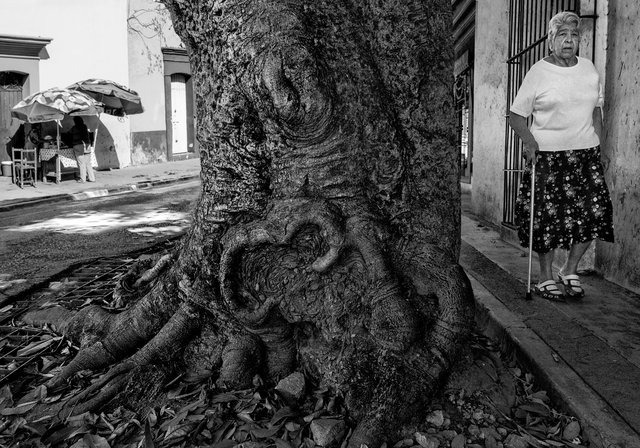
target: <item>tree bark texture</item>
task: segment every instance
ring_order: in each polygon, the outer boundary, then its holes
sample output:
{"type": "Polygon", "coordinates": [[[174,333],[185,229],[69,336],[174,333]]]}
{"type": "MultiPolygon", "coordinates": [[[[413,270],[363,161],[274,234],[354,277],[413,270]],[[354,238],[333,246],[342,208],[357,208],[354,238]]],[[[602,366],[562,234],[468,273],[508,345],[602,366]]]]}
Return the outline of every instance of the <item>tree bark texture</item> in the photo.
{"type": "MultiPolygon", "coordinates": [[[[275,381],[297,369],[342,393],[355,428],[349,444],[378,446],[418,411],[450,367],[472,323],[472,294],[468,280],[457,262],[460,242],[458,169],[452,101],[452,72],[451,9],[449,0],[317,0],[311,3],[287,0],[165,0],[176,30],[189,49],[197,99],[198,138],[201,145],[202,191],[194,213],[194,223],[175,254],[164,258],[143,276],[129,283],[128,290],[143,297],[128,311],[114,316],[96,308],[85,309],[68,323],[66,331],[81,339],[83,348],[72,364],[49,384],[56,388],[79,370],[114,365],[99,385],[101,397],[116,393],[124,374],[141,365],[168,363],[178,352],[186,362],[218,372],[220,385],[232,387],[249,384],[256,373],[275,381]]],[[[97,403],[87,395],[77,398],[76,411],[85,409],[79,402],[97,403]]]]}

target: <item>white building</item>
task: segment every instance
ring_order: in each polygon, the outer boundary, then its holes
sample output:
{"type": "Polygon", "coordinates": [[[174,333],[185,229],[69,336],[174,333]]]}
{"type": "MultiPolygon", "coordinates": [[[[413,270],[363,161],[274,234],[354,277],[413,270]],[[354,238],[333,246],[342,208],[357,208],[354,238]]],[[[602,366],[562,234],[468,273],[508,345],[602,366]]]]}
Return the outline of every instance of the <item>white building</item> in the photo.
{"type": "MultiPolygon", "coordinates": [[[[86,78],[103,78],[117,82],[138,91],[146,112],[121,119],[105,114],[100,115],[96,151],[99,168],[115,168],[198,156],[194,132],[194,104],[187,53],[173,29],[167,13],[162,5],[152,0],[3,0],[0,4],[0,15],[3,19],[0,37],[0,141],[4,142],[15,133],[21,122],[10,117],[10,108],[20,100],[38,91],[53,87],[64,87],[86,78]]],[[[9,159],[7,151],[0,151],[1,160],[9,159]]],[[[71,126],[70,120],[64,120],[63,129],[71,126]]]]}

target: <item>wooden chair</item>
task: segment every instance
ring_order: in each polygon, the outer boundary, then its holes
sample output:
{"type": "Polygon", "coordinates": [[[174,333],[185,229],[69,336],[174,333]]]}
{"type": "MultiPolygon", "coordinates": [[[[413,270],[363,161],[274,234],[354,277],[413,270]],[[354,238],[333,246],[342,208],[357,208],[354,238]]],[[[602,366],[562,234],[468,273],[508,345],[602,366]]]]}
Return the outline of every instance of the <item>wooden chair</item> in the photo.
{"type": "Polygon", "coordinates": [[[19,148],[12,148],[13,172],[13,182],[23,189],[24,184],[30,184],[36,187],[37,185],[37,172],[38,168],[37,151],[35,148],[31,149],[19,148]]]}

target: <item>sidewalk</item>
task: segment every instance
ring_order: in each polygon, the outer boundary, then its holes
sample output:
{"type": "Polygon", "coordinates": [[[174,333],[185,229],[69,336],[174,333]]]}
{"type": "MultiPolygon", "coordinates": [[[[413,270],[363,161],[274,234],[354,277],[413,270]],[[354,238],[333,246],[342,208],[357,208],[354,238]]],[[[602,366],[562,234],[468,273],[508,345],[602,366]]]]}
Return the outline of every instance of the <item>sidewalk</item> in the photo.
{"type": "Polygon", "coordinates": [[[72,179],[64,180],[58,184],[50,182],[46,183],[38,182],[36,187],[28,185],[21,188],[11,182],[11,177],[0,176],[0,212],[7,210],[44,202],[52,202],[68,200],[77,200],[151,187],[159,184],[197,178],[200,170],[200,158],[116,169],[108,171],[96,171],[96,183],[80,183],[72,179]]]}
{"type": "MultiPolygon", "coordinates": [[[[540,381],[567,407],[567,411],[578,417],[582,426],[587,429],[593,446],[640,448],[640,296],[595,275],[581,277],[587,295],[581,302],[555,303],[533,296],[533,301],[525,301],[528,263],[527,251],[500,240],[499,232],[476,219],[467,206],[462,215],[462,245],[460,263],[471,279],[478,308],[478,320],[486,332],[516,349],[516,353],[531,367],[540,381]]],[[[534,280],[537,261],[534,257],[534,280]]]]}
{"type": "MultiPolygon", "coordinates": [[[[462,246],[460,262],[472,281],[478,309],[478,321],[486,332],[502,342],[526,363],[556,400],[566,406],[566,411],[577,417],[590,438],[592,447],[640,448],[640,296],[594,275],[582,278],[588,295],[579,303],[554,303],[536,297],[531,301],[525,301],[527,270],[526,252],[501,240],[498,232],[476,218],[468,207],[464,204],[462,218],[462,246]]],[[[151,187],[165,183],[196,178],[199,173],[199,159],[96,172],[96,184],[81,184],[71,180],[21,189],[12,184],[10,178],[0,176],[0,212],[47,201],[77,200],[151,187]]],[[[469,204],[466,196],[462,203],[469,204]]]]}

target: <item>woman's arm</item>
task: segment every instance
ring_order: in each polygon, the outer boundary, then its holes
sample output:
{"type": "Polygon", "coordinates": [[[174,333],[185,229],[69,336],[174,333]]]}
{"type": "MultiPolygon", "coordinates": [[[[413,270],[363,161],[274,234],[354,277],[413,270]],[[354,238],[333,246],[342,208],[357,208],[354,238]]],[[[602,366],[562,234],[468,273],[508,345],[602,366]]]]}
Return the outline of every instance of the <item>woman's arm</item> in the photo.
{"type": "Polygon", "coordinates": [[[592,114],[592,120],[595,131],[598,137],[601,145],[603,141],[603,123],[602,112],[601,107],[595,107],[592,114]]]}
{"type": "Polygon", "coordinates": [[[528,163],[530,163],[539,150],[539,146],[529,129],[526,122],[526,118],[510,111],[509,120],[509,124],[522,141],[524,146],[524,153],[523,155],[528,163]]]}

